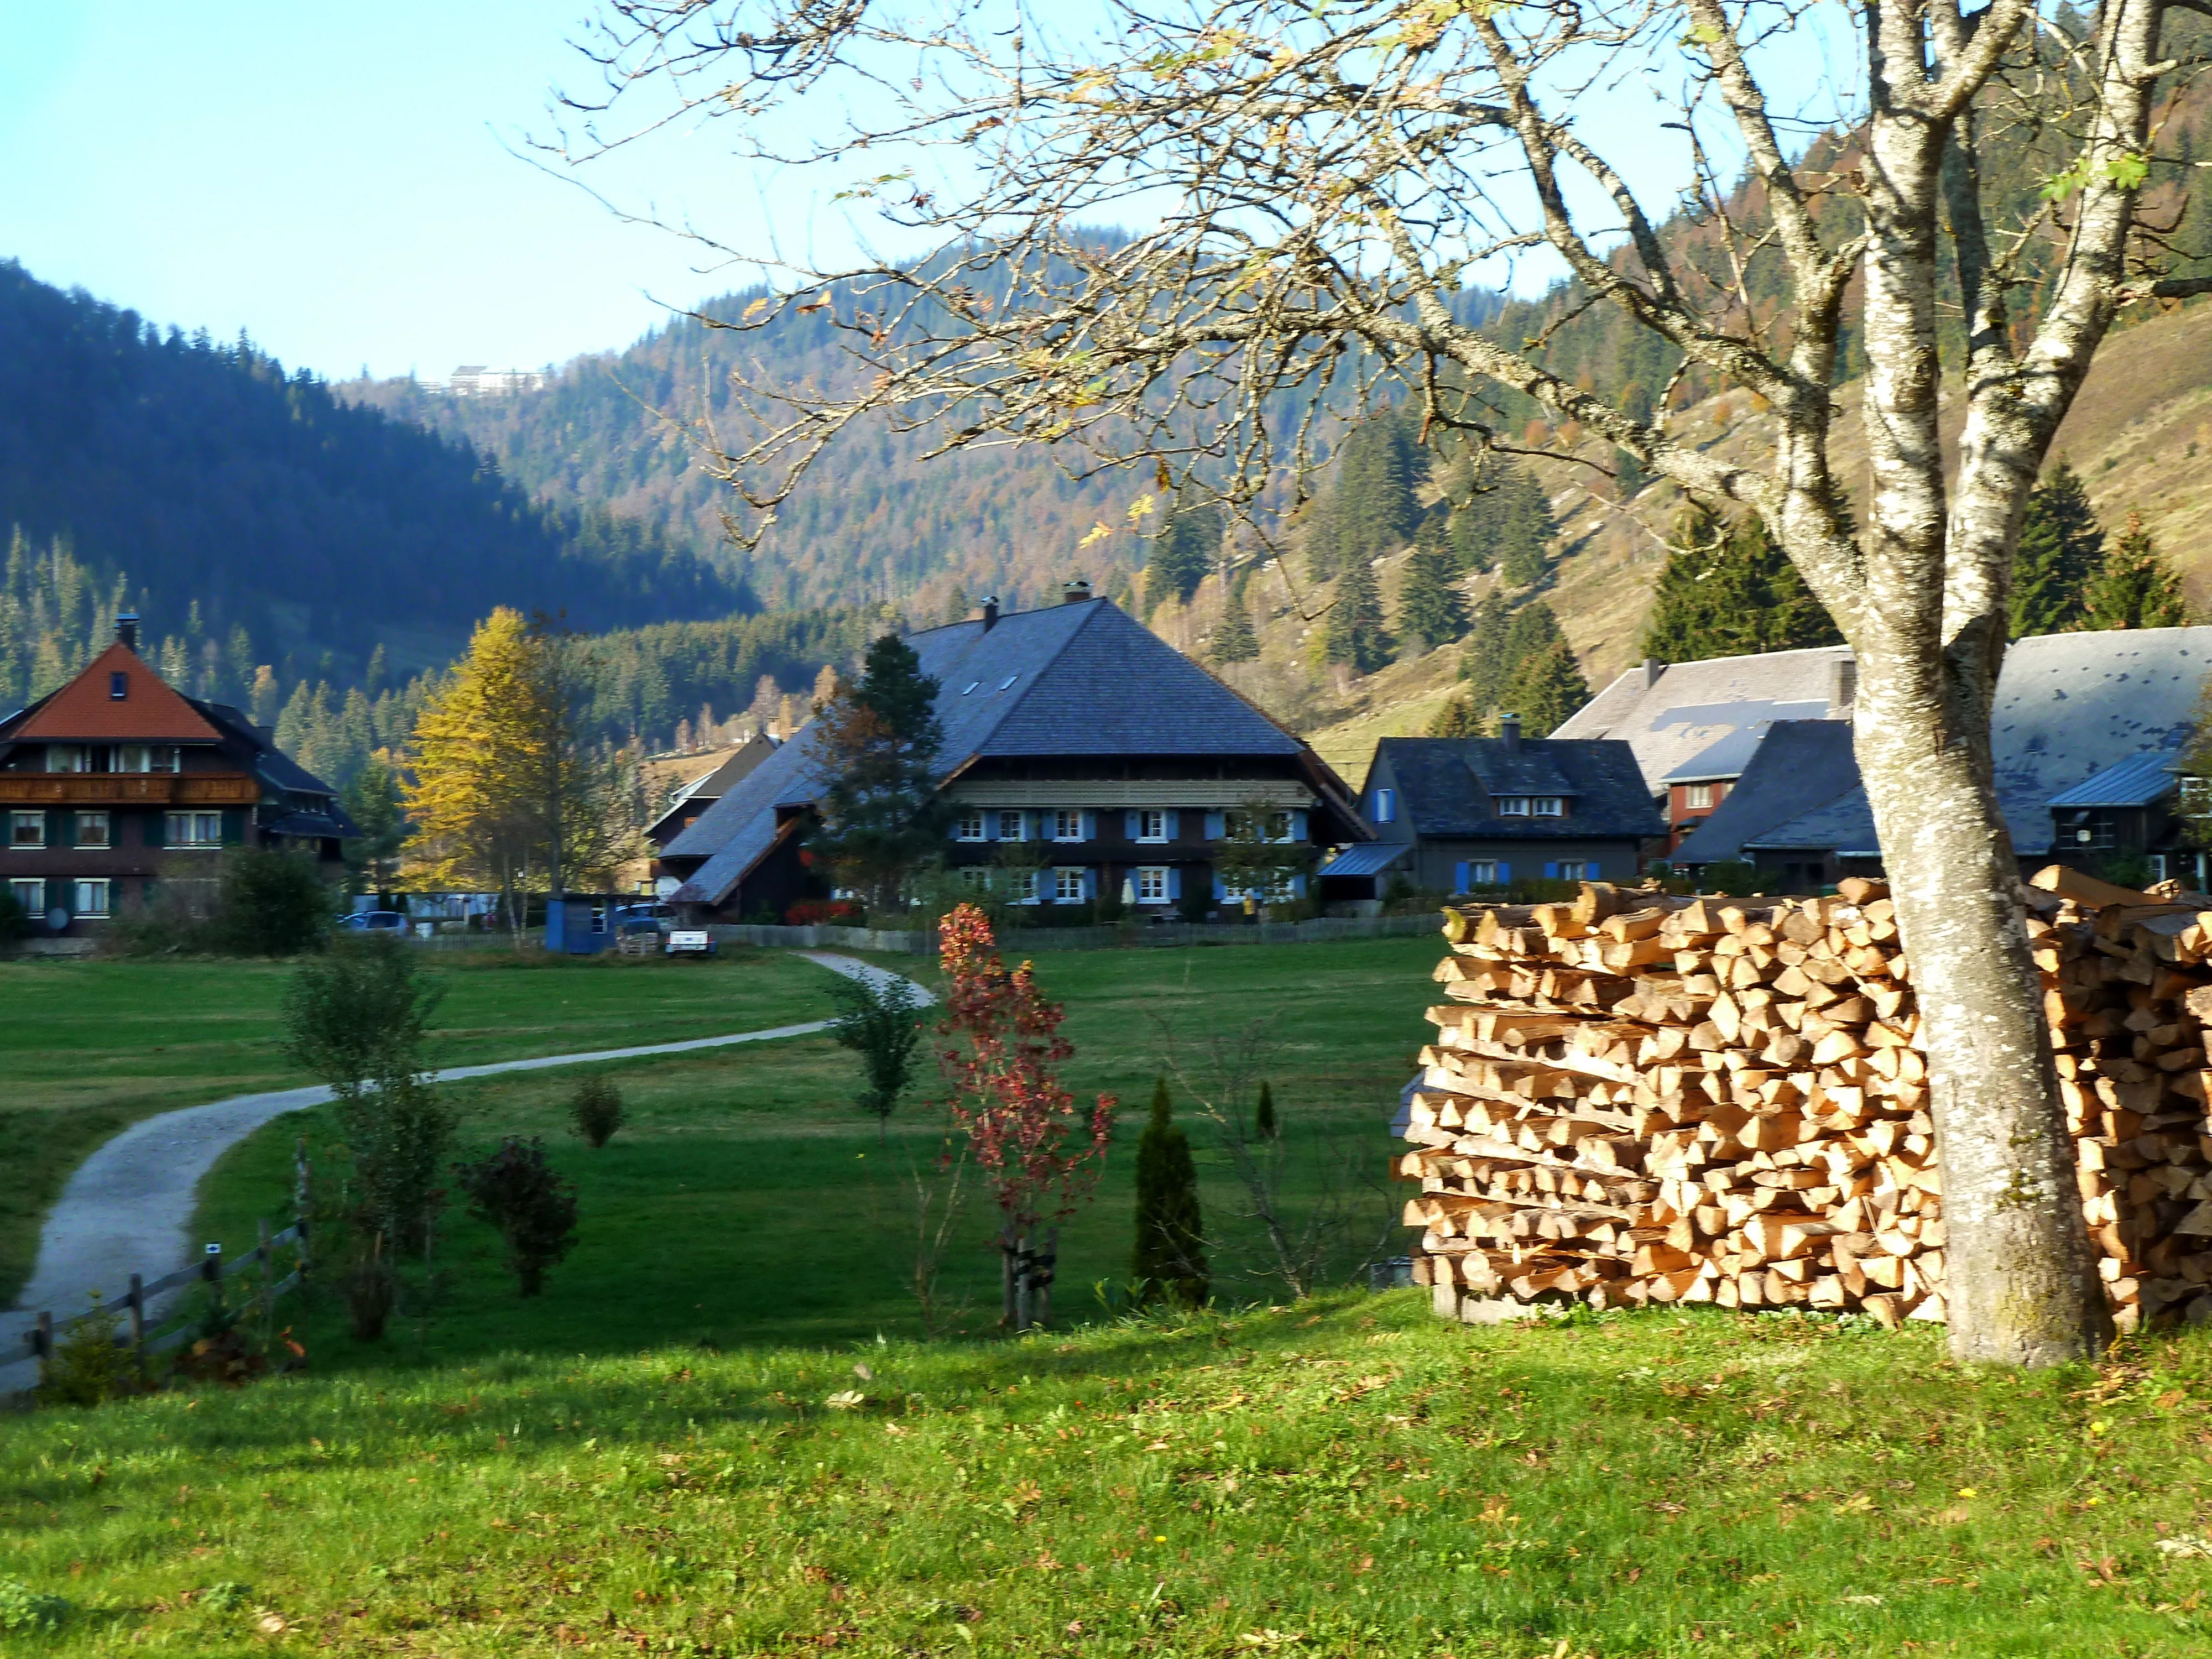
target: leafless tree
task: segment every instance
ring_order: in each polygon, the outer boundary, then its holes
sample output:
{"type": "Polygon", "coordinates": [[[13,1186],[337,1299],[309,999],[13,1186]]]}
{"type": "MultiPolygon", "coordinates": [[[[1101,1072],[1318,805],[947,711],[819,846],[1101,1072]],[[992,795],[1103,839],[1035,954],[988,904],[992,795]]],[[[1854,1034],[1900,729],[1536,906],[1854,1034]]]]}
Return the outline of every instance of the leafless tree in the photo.
{"type": "Polygon", "coordinates": [[[940,449],[1042,442],[1090,467],[1132,466],[1159,492],[1212,490],[1236,513],[1299,500],[1334,415],[1385,395],[1410,395],[1425,422],[1509,449],[1491,409],[1515,393],[1689,490],[1758,513],[1840,625],[1859,659],[1857,748],[1913,966],[1945,1175],[1952,1351],[1960,1358],[2041,1365],[2100,1347],[2110,1328],[2086,1237],[1990,753],[1990,704],[2006,643],[2006,593],[2025,498],[2103,337],[2124,307],[2212,288],[2165,277],[2141,222],[2167,0],[2107,0],[2077,40],[2023,0],[1872,0],[1855,9],[1794,0],[1357,0],[1317,8],[1293,0],[1102,0],[1080,37],[1060,41],[1021,0],[890,7],[863,0],[614,0],[586,46],[606,71],[605,97],[581,100],[571,160],[669,124],[712,117],[757,161],[825,166],[887,220],[930,240],[929,257],[830,271],[785,268],[736,328],[824,308],[851,343],[853,373],[835,385],[773,386],[738,376],[747,428],[720,434],[719,463],[753,536],[843,430],[878,422],[934,428],[940,449]],[[1579,284],[1577,303],[1619,307],[1696,375],[1753,388],[1772,407],[1775,445],[1756,463],[1700,450],[1657,411],[1645,419],[1546,366],[1545,342],[1493,339],[1453,307],[1462,280],[1536,255],[1579,284]],[[1654,82],[1675,88],[1689,191],[1735,261],[1775,261],[1787,301],[1771,314],[1689,267],[1638,179],[1661,131],[1603,113],[1654,82]],[[1984,165],[2007,110],[2067,135],[2074,159],[2052,181],[2038,224],[2003,222],[1984,165]],[[1847,43],[1825,149],[1783,112],[1809,101],[1796,35],[1823,20],[1847,43]],[[1966,346],[1949,392],[1964,426],[1950,469],[1939,442],[1938,300],[1948,258],[1964,307],[1966,346]],[[1861,428],[1871,479],[1852,523],[1835,458],[1847,421],[1861,428]],[[1854,320],[1864,342],[1864,393],[1847,415],[1839,335],[1854,320]],[[1730,210],[1722,177],[1741,167],[1754,216],[1730,210]],[[2042,281],[2022,268],[2033,232],[2056,251],[2042,281]],[[1082,230],[1118,220],[1150,226],[1127,240],[1082,230]]]}

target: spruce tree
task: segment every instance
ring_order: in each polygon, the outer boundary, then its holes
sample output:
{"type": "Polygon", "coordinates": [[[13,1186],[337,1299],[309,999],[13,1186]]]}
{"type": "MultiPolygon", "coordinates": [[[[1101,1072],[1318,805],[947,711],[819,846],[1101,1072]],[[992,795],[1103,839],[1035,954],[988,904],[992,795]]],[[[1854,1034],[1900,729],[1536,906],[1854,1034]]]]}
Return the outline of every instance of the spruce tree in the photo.
{"type": "Polygon", "coordinates": [[[1352,557],[1343,566],[1327,626],[1325,649],[1328,661],[1347,664],[1358,674],[1372,673],[1389,663],[1392,646],[1377,584],[1368,558],[1352,557]]]}
{"type": "Polygon", "coordinates": [[[863,890],[880,908],[894,902],[906,874],[940,847],[946,806],[934,789],[934,772],[944,731],[933,711],[939,681],[922,673],[918,654],[895,634],[884,634],[868,648],[860,680],[840,690],[819,716],[818,751],[833,773],[809,848],[836,872],[842,885],[863,890]]]}
{"type": "Polygon", "coordinates": [[[1472,719],[1478,722],[1494,708],[1515,665],[1508,654],[1512,611],[1502,593],[1494,589],[1480,601],[1462,658],[1461,676],[1467,686],[1467,701],[1472,719]]]}
{"type": "Polygon", "coordinates": [[[1549,545],[1559,531],[1541,484],[1528,472],[1516,469],[1503,489],[1498,550],[1499,574],[1510,586],[1529,586],[1540,580],[1548,567],[1549,545]]]}
{"type": "Polygon", "coordinates": [[[1829,617],[1755,515],[1747,515],[1731,528],[1704,505],[1692,502],[1678,513],[1668,538],[1669,555],[1655,589],[1654,606],[1641,642],[1643,655],[1678,662],[1840,643],[1841,636],[1829,617]]]}
{"type": "Polygon", "coordinates": [[[1135,1238],[1131,1273],[1139,1298],[1147,1301],[1164,1296],[1188,1307],[1203,1306],[1209,1291],[1200,1206],[1194,1161],[1186,1133],[1172,1121],[1172,1105],[1164,1077],[1157,1079],[1149,1121],[1139,1141],[1136,1158],[1135,1238]]]}
{"type": "Polygon", "coordinates": [[[2038,485],[2028,497],[2008,599],[2013,639],[2069,630],[2082,620],[2084,592],[2104,562],[2104,538],[2081,480],[2067,462],[2062,460],[2053,475],[2038,485]]]}
{"type": "Polygon", "coordinates": [[[1440,533],[1431,533],[1433,519],[1424,525],[1422,534],[1407,561],[1400,590],[1398,626],[1400,634],[1432,649],[1462,637],[1468,629],[1470,619],[1465,599],[1454,584],[1453,560],[1440,533]]]}
{"type": "Polygon", "coordinates": [[[1553,731],[1589,700],[1589,690],[1570,646],[1561,638],[1532,653],[1518,665],[1504,696],[1507,712],[1518,713],[1525,732],[1540,737],[1553,731]]]}
{"type": "Polygon", "coordinates": [[[1179,501],[1171,508],[1152,546],[1146,569],[1146,602],[1148,611],[1171,599],[1181,604],[1188,601],[1218,560],[1222,539],[1220,509],[1212,505],[1186,504],[1179,501]]]}
{"type": "Polygon", "coordinates": [[[1224,605],[1223,614],[1212,639],[1212,653],[1216,662],[1224,665],[1255,659],[1260,653],[1256,635],[1249,615],[1246,599],[1247,578],[1241,577],[1230,585],[1224,605]]]}
{"type": "Polygon", "coordinates": [[[1269,1082],[1263,1080],[1261,1086],[1255,1114],[1255,1138],[1264,1141],[1274,1141],[1279,1138],[1279,1127],[1269,1082]]]}
{"type": "Polygon", "coordinates": [[[1469,696],[1462,694],[1450,696],[1431,721],[1426,735],[1436,738],[1470,738],[1482,735],[1481,721],[1474,708],[1469,696]]]}
{"type": "Polygon", "coordinates": [[[2091,630],[2183,626],[2188,622],[2188,609],[2179,578],[2166,563],[2137,514],[2130,514],[2124,533],[2084,590],[2081,628],[2091,630]]]}

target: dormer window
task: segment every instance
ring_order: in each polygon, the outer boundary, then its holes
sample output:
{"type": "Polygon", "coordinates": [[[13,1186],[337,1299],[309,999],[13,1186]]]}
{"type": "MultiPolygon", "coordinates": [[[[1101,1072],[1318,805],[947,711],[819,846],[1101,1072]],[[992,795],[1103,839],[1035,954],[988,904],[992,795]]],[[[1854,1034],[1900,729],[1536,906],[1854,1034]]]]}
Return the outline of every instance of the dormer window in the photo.
{"type": "Polygon", "coordinates": [[[1530,798],[1534,817],[1563,817],[1565,810],[1564,798],[1558,796],[1537,796],[1530,798]]]}
{"type": "Polygon", "coordinates": [[[127,672],[120,671],[111,672],[109,696],[111,700],[118,701],[126,700],[129,693],[129,678],[127,672]]]}
{"type": "Polygon", "coordinates": [[[1525,817],[1530,815],[1530,798],[1524,795],[1494,796],[1495,810],[1498,817],[1525,817]]]}

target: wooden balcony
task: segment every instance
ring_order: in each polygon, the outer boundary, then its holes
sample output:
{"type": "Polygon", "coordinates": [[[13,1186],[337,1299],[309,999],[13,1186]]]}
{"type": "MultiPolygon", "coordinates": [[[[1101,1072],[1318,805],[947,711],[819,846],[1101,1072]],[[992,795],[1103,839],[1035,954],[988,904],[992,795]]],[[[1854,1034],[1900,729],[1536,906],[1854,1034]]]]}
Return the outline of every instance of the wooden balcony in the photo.
{"type": "Polygon", "coordinates": [[[208,806],[252,805],[259,799],[259,784],[252,775],[222,773],[150,774],[0,772],[0,806],[126,806],[130,805],[208,806]]]}

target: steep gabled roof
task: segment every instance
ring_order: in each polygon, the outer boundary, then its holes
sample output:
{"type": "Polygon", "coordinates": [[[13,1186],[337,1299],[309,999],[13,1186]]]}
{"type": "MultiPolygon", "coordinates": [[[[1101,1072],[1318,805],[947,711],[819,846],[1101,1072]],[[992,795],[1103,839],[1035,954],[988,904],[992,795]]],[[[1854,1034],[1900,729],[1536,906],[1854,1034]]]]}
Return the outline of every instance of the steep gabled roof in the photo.
{"type": "Polygon", "coordinates": [[[1433,839],[1653,838],[1666,831],[1627,743],[1597,739],[1522,739],[1515,749],[1503,738],[1390,738],[1380,742],[1369,783],[1386,763],[1399,792],[1403,819],[1419,836],[1433,839]],[[1499,817],[1492,811],[1492,797],[1500,794],[1558,793],[1570,798],[1568,815],[1561,818],[1499,817]]]}
{"type": "Polygon", "coordinates": [[[1650,787],[1655,793],[1695,757],[1739,731],[1762,730],[1773,721],[1843,718],[1851,700],[1853,657],[1849,647],[1835,646],[1664,665],[1638,665],[1619,677],[1551,734],[1554,738],[1614,738],[1631,744],[1650,787]]]}
{"type": "MultiPolygon", "coordinates": [[[[941,781],[982,758],[1273,757],[1302,761],[1334,793],[1341,783],[1297,738],[1107,600],[1093,599],[1001,616],[988,628],[978,618],[910,635],[923,672],[939,682],[935,709],[945,730],[941,781]]],[[[770,848],[791,809],[812,805],[831,777],[809,726],[794,736],[671,842],[663,858],[704,860],[674,897],[682,901],[719,904],[770,848]]]]}
{"type": "Polygon", "coordinates": [[[173,690],[131,648],[118,641],[109,645],[80,674],[33,708],[5,737],[15,741],[216,743],[222,736],[185,697],[173,690]],[[112,675],[123,674],[126,695],[121,698],[112,696],[112,675]]]}
{"type": "Polygon", "coordinates": [[[1733,789],[1673,854],[1674,862],[1697,865],[1735,860],[1747,842],[1857,789],[1859,776],[1852,750],[1852,729],[1847,722],[1822,720],[1776,722],[1765,731],[1733,789]]]}

